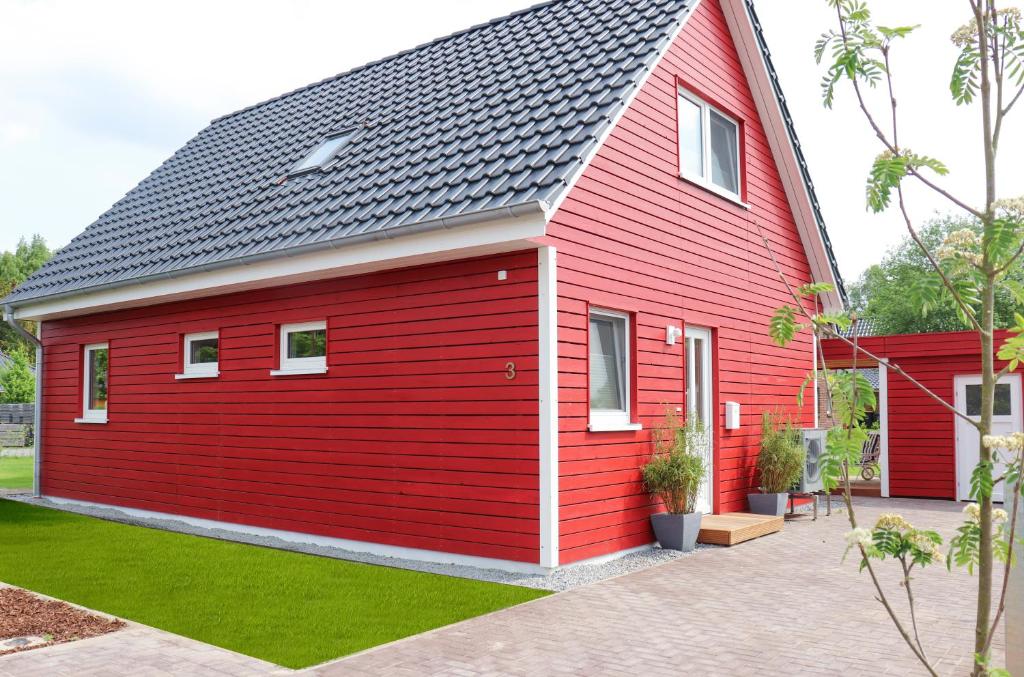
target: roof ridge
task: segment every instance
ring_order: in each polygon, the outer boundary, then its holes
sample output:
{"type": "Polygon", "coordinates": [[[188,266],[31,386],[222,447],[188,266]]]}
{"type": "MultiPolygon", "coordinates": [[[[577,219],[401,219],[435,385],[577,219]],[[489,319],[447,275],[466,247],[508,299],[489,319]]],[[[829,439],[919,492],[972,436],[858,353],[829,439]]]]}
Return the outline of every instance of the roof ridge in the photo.
{"type": "Polygon", "coordinates": [[[357,72],[398,58],[436,44],[441,43],[471,32],[506,21],[520,15],[534,12],[545,7],[567,1],[565,0],[545,0],[515,11],[428,41],[381,58],[370,61],[363,64],[291,90],[216,117],[209,121],[211,125],[220,121],[288,97],[303,91],[317,87],[357,72]]]}

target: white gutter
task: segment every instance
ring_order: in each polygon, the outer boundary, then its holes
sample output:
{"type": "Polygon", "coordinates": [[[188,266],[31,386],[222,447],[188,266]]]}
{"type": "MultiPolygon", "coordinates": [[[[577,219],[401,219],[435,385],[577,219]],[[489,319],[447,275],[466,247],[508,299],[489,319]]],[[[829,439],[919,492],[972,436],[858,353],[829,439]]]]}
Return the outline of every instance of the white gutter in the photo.
{"type": "MultiPolygon", "coordinates": [[[[41,442],[42,436],[41,415],[43,396],[43,345],[39,339],[27,331],[15,320],[13,310],[9,304],[4,307],[4,319],[20,336],[34,345],[36,350],[35,371],[36,381],[33,426],[34,457],[33,478],[33,495],[37,498],[41,496],[40,478],[41,474],[41,442]]],[[[41,322],[37,325],[41,331],[41,322]]]]}

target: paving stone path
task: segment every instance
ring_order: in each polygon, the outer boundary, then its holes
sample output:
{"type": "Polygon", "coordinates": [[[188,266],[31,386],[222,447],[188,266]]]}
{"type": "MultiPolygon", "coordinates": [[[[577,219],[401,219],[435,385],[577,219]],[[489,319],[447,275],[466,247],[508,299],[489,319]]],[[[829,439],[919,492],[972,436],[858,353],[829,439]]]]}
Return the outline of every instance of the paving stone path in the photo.
{"type": "MultiPolygon", "coordinates": [[[[923,673],[875,600],[867,576],[857,574],[855,561],[840,562],[847,527],[845,513],[787,523],[784,532],[731,548],[716,549],[409,638],[298,673],[139,625],[107,636],[0,658],[0,676],[51,675],[217,675],[298,674],[322,677],[350,675],[639,675],[914,675],[923,673]]],[[[976,580],[962,572],[947,573],[943,566],[919,572],[914,585],[919,602],[918,621],[924,643],[942,675],[967,675],[972,637],[972,598],[976,580]]],[[[937,527],[947,538],[960,520],[960,504],[938,501],[858,499],[858,514],[869,524],[882,512],[898,511],[916,525],[937,527]]],[[[882,569],[899,613],[906,615],[905,600],[890,565],[882,569]]],[[[1001,633],[995,647],[995,663],[1001,665],[1004,643],[1001,633]]]]}

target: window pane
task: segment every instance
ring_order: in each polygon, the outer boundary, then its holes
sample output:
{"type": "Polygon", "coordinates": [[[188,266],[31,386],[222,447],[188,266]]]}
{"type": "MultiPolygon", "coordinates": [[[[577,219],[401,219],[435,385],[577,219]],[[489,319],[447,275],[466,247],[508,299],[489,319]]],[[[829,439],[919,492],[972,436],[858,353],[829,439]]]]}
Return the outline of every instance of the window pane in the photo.
{"type": "Polygon", "coordinates": [[[108,377],[108,349],[93,349],[88,352],[88,410],[103,410],[107,409],[108,377]]]}
{"type": "Polygon", "coordinates": [[[692,385],[688,394],[688,409],[693,415],[696,420],[706,424],[705,417],[705,400],[706,396],[705,389],[704,360],[704,340],[699,338],[692,338],[687,341],[687,346],[691,351],[692,357],[686,361],[691,370],[692,385]]]}
{"type": "Polygon", "coordinates": [[[191,364],[206,364],[218,362],[218,338],[209,338],[190,341],[190,357],[189,359],[191,364]]]}
{"type": "Polygon", "coordinates": [[[969,416],[981,416],[981,385],[966,385],[966,414],[969,416]]]}
{"type": "Polygon", "coordinates": [[[317,329],[292,332],[288,333],[287,348],[287,355],[289,359],[299,358],[320,357],[326,355],[326,329],[317,329]]]}
{"type": "Polygon", "coordinates": [[[738,130],[735,124],[711,110],[710,114],[711,156],[711,179],[713,183],[733,193],[739,193],[739,173],[737,164],[738,144],[738,130]]]}
{"type": "Polygon", "coordinates": [[[625,411],[624,363],[625,355],[624,343],[625,333],[625,320],[616,318],[592,317],[590,321],[590,405],[592,409],[625,411]]]}
{"type": "Polygon", "coordinates": [[[684,97],[679,96],[679,126],[681,165],[683,172],[703,177],[703,145],[702,112],[700,107],[684,97]]]}
{"type": "Polygon", "coordinates": [[[306,158],[297,165],[293,171],[298,171],[320,166],[326,163],[335,153],[349,138],[351,134],[345,134],[328,139],[319,146],[306,158]]]}
{"type": "Polygon", "coordinates": [[[1011,415],[1011,386],[1007,383],[1002,384],[996,384],[994,395],[994,415],[1003,416],[1011,415]]]}

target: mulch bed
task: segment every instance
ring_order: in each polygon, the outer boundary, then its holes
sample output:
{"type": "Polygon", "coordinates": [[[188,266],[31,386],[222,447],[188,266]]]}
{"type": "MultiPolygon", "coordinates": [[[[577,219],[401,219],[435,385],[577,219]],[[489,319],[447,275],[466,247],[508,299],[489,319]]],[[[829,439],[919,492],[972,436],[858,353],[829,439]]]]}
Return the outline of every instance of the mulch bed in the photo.
{"type": "Polygon", "coordinates": [[[0,656],[24,650],[92,637],[115,631],[125,626],[124,621],[96,616],[61,601],[43,599],[19,588],[0,588],[0,656]],[[26,636],[41,636],[47,639],[45,643],[13,648],[5,646],[5,640],[26,636]]]}

